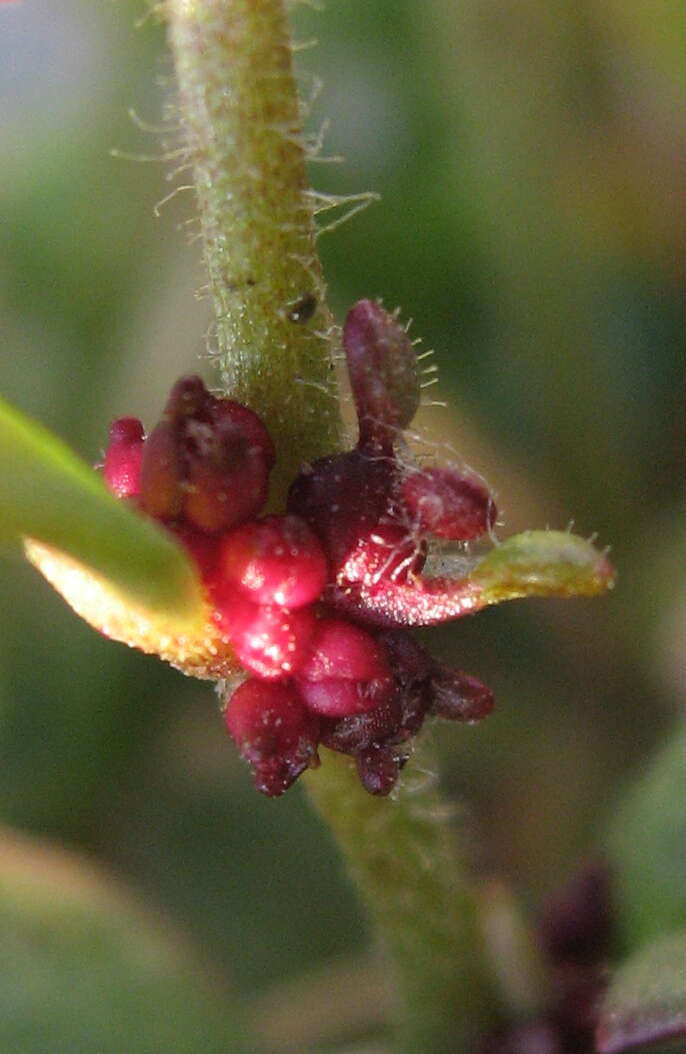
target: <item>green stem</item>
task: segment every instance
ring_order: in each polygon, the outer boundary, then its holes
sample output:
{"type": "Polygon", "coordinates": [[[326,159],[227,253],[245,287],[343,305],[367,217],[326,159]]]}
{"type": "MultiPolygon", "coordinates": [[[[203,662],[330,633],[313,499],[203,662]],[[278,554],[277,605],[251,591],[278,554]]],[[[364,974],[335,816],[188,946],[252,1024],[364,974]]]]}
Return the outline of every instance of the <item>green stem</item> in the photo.
{"type": "MultiPolygon", "coordinates": [[[[179,85],[181,113],[188,132],[217,328],[216,336],[222,380],[227,392],[257,409],[272,432],[281,461],[275,499],[282,507],[285,487],[304,461],[329,452],[339,445],[339,423],[327,336],[330,324],[315,244],[311,198],[306,188],[304,150],[285,10],[281,0],[167,0],[170,36],[179,85]],[[296,319],[298,303],[311,306],[316,297],[317,309],[311,319],[296,319]]],[[[332,830],[395,964],[401,1002],[399,1051],[465,1052],[486,1022],[487,991],[477,921],[476,899],[442,802],[433,784],[418,791],[407,776],[394,801],[371,798],[363,789],[347,761],[328,753],[320,770],[307,778],[312,800],[332,830]]]]}
{"type": "Polygon", "coordinates": [[[432,771],[432,761],[424,754],[414,759],[391,800],[373,797],[362,790],[351,759],[326,752],[321,769],[306,776],[310,797],[328,823],[378,931],[395,975],[398,995],[397,1032],[392,1050],[406,1054],[462,1054],[471,1050],[480,1033],[492,1023],[494,994],[487,978],[478,903],[466,864],[467,848],[457,836],[450,806],[440,797],[432,771]]]}
{"type": "Polygon", "coordinates": [[[316,250],[312,197],[308,189],[301,116],[292,65],[292,51],[284,4],[279,0],[166,0],[170,42],[177,76],[180,108],[193,167],[210,289],[216,322],[216,348],[222,383],[228,394],[259,410],[270,427],[279,456],[272,492],[277,503],[282,504],[286,485],[297,473],[304,458],[315,458],[331,451],[339,440],[339,417],[329,338],[331,321],[324,299],[324,286],[316,250]]]}

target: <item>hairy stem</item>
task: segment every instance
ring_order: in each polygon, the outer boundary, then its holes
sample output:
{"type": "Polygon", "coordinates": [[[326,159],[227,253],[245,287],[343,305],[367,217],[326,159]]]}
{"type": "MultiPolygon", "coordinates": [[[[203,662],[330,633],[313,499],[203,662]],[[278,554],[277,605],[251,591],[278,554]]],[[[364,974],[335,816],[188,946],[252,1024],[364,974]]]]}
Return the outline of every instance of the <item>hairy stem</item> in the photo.
{"type": "Polygon", "coordinates": [[[426,774],[427,758],[416,764],[400,783],[393,800],[374,798],[362,790],[350,759],[326,752],[322,769],[306,776],[309,794],[329,824],[380,935],[395,974],[398,993],[397,1033],[392,1052],[447,1054],[469,1052],[492,1015],[493,994],[487,981],[477,903],[464,860],[466,851],[451,823],[452,811],[437,791],[435,778],[426,774]]]}
{"type": "MultiPolygon", "coordinates": [[[[272,432],[280,459],[275,501],[282,508],[285,487],[304,461],[331,452],[339,445],[339,421],[327,335],[330,323],[315,246],[312,200],[306,186],[305,157],[284,4],[279,0],[167,0],[170,36],[179,85],[180,104],[194,168],[211,294],[215,310],[218,359],[225,391],[258,410],[272,432]]],[[[395,801],[373,799],[363,789],[347,761],[327,753],[323,766],[307,778],[312,800],[332,830],[395,964],[401,1005],[398,1051],[465,1052],[484,1023],[487,991],[476,918],[476,900],[441,801],[433,785],[420,790],[405,781],[395,801]]]]}
{"type": "Polygon", "coordinates": [[[270,428],[279,456],[272,491],[275,501],[283,505],[284,490],[305,459],[320,456],[337,446],[339,419],[329,342],[330,318],[324,302],[324,287],[316,250],[312,198],[307,185],[301,115],[292,66],[292,52],[284,4],[279,0],[167,0],[169,35],[177,76],[180,108],[193,167],[216,328],[214,340],[223,387],[228,394],[257,409],[270,428]]]}

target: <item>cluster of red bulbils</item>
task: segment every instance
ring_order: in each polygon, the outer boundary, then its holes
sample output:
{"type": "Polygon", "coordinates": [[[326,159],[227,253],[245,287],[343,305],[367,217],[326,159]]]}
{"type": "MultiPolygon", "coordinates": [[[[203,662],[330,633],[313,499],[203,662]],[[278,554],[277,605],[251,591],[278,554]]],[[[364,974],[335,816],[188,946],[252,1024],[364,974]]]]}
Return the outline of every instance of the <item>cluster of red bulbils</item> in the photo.
{"type": "Polygon", "coordinates": [[[166,525],[187,548],[199,568],[216,624],[249,677],[230,695],[225,712],[227,730],[252,768],[257,788],[271,797],[283,793],[307,767],[317,767],[319,745],[354,756],[362,784],[373,795],[389,794],[408,755],[408,745],[428,714],[469,722],[483,718],[493,708],[492,694],[480,681],[436,662],[407,632],[407,627],[455,617],[449,590],[420,579],[430,537],[466,543],[490,530],[496,509],[484,484],[449,467],[417,468],[411,465],[402,438],[419,405],[419,377],[415,350],[403,326],[377,303],[365,300],[352,307],[343,328],[343,341],[359,423],[357,448],[305,465],[290,488],[286,514],[260,517],[276,452],[265,425],[254,411],[232,400],[212,396],[197,376],[182,378],[172,389],[163,418],[146,438],[140,421],[123,417],[112,424],[103,475],[110,490],[166,525]]]}

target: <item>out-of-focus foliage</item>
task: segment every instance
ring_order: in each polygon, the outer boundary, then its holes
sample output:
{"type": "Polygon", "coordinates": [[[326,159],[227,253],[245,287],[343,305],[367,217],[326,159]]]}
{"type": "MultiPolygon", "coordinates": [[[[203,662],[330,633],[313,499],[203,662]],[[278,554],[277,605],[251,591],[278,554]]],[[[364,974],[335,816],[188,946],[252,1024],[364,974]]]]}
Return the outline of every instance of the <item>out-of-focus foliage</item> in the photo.
{"type": "MultiPolygon", "coordinates": [[[[496,491],[508,534],[528,527],[567,526],[611,544],[621,577],[613,596],[599,600],[513,604],[430,634],[435,650],[485,679],[497,691],[498,711],[479,727],[436,729],[448,789],[467,804],[488,861],[515,877],[534,905],[578,857],[596,848],[608,809],[646,760],[686,698],[686,519],[686,353],[686,202],[685,17],[675,3],[656,8],[633,0],[513,5],[503,0],[352,0],[317,13],[304,5],[296,11],[299,38],[318,37],[319,46],[299,53],[305,92],[312,94],[311,70],[325,77],[309,126],[330,118],[323,154],[345,154],[345,165],[312,164],[316,187],[337,193],[378,190],[383,200],[320,242],[337,315],[359,296],[380,296],[415,319],[412,332],[436,349],[441,381],[424,394],[450,405],[422,410],[419,424],[485,475],[496,491]]],[[[98,636],[77,620],[22,561],[18,550],[5,552],[0,593],[0,813],[4,821],[90,852],[132,879],[185,925],[208,956],[250,994],[365,946],[366,928],[330,846],[297,789],[276,803],[258,799],[224,735],[210,690],[98,636]]],[[[111,417],[127,412],[154,421],[170,384],[179,373],[199,368],[210,307],[193,295],[204,283],[197,244],[187,244],[193,196],[181,192],[155,216],[152,207],[188,174],[166,178],[180,163],[173,114],[161,113],[170,96],[162,33],[137,1],[0,4],[1,167],[0,393],[65,437],[87,460],[98,461],[111,417]],[[111,158],[111,147],[136,155],[170,154],[167,164],[111,158]],[[166,124],[166,134],[142,130],[140,123],[166,124]]]]}

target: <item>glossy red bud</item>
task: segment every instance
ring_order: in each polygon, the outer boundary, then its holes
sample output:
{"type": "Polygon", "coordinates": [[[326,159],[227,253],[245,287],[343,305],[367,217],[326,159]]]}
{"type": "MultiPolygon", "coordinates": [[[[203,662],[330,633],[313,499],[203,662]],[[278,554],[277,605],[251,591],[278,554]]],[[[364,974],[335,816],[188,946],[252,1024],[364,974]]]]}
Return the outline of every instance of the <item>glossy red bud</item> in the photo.
{"type": "Polygon", "coordinates": [[[487,488],[481,483],[450,468],[436,467],[410,473],[403,481],[401,489],[402,502],[419,528],[437,537],[455,541],[467,541],[480,537],[494,525],[497,514],[496,507],[487,488]]]}
{"type": "Polygon", "coordinates": [[[344,620],[328,618],[318,622],[311,644],[309,654],[298,675],[301,692],[307,705],[318,713],[332,717],[340,717],[373,709],[389,699],[393,689],[391,673],[383,650],[369,633],[344,620]]]}
{"type": "Polygon", "coordinates": [[[110,429],[108,446],[105,455],[103,470],[104,481],[111,492],[118,498],[136,498],[140,492],[140,471],[144,442],[144,431],[142,423],[134,417],[124,417],[114,421],[110,429]]]}
{"type": "Polygon", "coordinates": [[[290,515],[283,517],[272,516],[260,521],[250,522],[232,531],[223,539],[218,573],[228,585],[237,588],[253,601],[260,604],[272,604],[293,609],[309,605],[319,597],[326,583],[327,575],[327,562],[318,539],[304,521],[298,517],[290,515]]]}
{"type": "Polygon", "coordinates": [[[221,629],[229,639],[241,664],[258,677],[268,680],[277,680],[290,677],[300,671],[309,655],[309,648],[315,629],[316,619],[310,608],[304,608],[294,611],[271,605],[258,605],[245,598],[238,590],[225,589],[215,596],[216,617],[221,629]]]}
{"type": "Polygon", "coordinates": [[[391,450],[399,432],[410,424],[419,406],[420,391],[416,357],[412,342],[403,326],[379,304],[371,300],[361,300],[352,307],[348,314],[343,327],[343,342],[353,395],[357,410],[360,432],[359,447],[367,449],[391,450]]]}
{"type": "Polygon", "coordinates": [[[295,688],[290,684],[273,684],[250,678],[233,693],[225,714],[226,727],[244,759],[252,764],[257,788],[269,796],[276,796],[284,792],[310,763],[315,756],[319,734],[319,720],[304,707],[295,688]]]}

